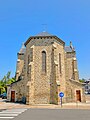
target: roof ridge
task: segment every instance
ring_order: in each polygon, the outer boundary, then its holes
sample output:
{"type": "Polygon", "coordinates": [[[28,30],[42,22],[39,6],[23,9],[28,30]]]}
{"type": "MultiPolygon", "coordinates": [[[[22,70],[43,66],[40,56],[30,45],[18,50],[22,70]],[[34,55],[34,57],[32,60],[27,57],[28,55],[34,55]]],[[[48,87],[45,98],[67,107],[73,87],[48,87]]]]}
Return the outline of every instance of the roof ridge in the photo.
{"type": "Polygon", "coordinates": [[[24,43],[22,43],[22,46],[19,52],[20,53],[25,53],[26,48],[25,47],[24,43]]]}
{"type": "Polygon", "coordinates": [[[41,32],[34,36],[54,36],[46,31],[42,31],[44,32],[41,32]]]}

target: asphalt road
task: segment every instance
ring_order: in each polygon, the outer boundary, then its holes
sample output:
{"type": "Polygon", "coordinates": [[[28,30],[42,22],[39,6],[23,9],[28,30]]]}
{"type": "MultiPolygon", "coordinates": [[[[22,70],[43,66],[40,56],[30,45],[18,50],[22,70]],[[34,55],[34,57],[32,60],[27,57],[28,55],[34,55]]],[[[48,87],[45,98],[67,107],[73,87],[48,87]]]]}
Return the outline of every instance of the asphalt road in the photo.
{"type": "Polygon", "coordinates": [[[18,116],[11,120],[90,120],[90,110],[86,110],[74,109],[29,109],[25,111],[25,112],[18,116]]]}

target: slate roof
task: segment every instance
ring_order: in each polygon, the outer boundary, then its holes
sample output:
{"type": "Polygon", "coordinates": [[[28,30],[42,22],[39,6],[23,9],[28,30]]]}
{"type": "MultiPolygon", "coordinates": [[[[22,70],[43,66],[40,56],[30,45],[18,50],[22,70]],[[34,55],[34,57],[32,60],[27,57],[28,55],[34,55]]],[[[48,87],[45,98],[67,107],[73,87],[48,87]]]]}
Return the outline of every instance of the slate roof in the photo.
{"type": "Polygon", "coordinates": [[[26,50],[25,46],[24,45],[23,43],[22,46],[19,52],[19,54],[24,54],[26,50]]]}
{"type": "Polygon", "coordinates": [[[74,49],[69,46],[65,46],[65,52],[71,52],[76,51],[74,49]]]}
{"type": "Polygon", "coordinates": [[[54,36],[45,31],[42,32],[34,36],[54,36]]]}
{"type": "Polygon", "coordinates": [[[65,44],[65,42],[56,36],[48,33],[49,32],[44,31],[34,36],[29,37],[28,40],[23,44],[26,46],[32,38],[37,38],[41,37],[39,38],[44,37],[44,38],[47,37],[54,37],[52,38],[56,39],[63,44],[65,44]]]}

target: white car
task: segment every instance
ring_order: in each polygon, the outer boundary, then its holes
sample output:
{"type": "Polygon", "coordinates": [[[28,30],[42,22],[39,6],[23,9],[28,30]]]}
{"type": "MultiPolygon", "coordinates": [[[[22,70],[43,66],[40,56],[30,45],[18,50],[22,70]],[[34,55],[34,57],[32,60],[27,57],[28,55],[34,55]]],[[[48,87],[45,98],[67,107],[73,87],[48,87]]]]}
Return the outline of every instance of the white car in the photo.
{"type": "Polygon", "coordinates": [[[85,90],[85,94],[88,94],[87,90],[86,92],[85,90]]]}

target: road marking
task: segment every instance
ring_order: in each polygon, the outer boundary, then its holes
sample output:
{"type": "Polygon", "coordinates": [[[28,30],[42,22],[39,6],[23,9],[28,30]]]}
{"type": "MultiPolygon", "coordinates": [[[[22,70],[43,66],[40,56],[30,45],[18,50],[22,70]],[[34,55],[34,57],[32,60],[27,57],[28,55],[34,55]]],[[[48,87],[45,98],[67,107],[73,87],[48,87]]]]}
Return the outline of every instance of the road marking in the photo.
{"type": "Polygon", "coordinates": [[[12,119],[22,113],[26,111],[28,109],[23,108],[25,109],[13,109],[5,110],[0,112],[0,119],[12,119]]]}
{"type": "Polygon", "coordinates": [[[5,110],[8,111],[19,111],[17,112],[21,111],[20,112],[27,110],[28,109],[11,109],[9,110],[5,110]]]}
{"type": "Polygon", "coordinates": [[[18,116],[18,114],[0,114],[0,116],[18,116]]]}
{"type": "Polygon", "coordinates": [[[13,119],[15,117],[0,117],[0,119],[13,119]]]}
{"type": "MultiPolygon", "coordinates": [[[[2,111],[2,113],[8,113],[12,114],[10,113],[15,114],[13,113],[18,114],[22,113],[23,112],[19,112],[9,111],[2,111]]],[[[0,114],[1,114],[1,113],[0,112],[0,114]]]]}

